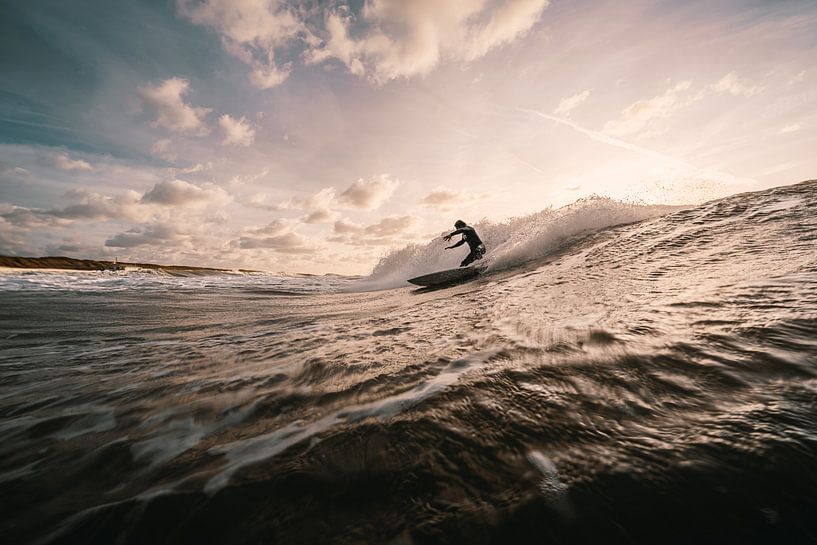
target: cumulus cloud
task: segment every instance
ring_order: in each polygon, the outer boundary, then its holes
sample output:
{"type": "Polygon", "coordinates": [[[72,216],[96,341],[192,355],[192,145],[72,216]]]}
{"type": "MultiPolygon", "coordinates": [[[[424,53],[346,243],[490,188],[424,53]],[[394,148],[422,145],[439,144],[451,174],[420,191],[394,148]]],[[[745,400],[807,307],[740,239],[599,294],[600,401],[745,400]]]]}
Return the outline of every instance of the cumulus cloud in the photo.
{"type": "Polygon", "coordinates": [[[27,229],[35,228],[52,227],[56,225],[64,225],[70,222],[60,219],[48,210],[23,207],[22,206],[6,205],[0,207],[0,217],[6,224],[27,229]]]}
{"type": "Polygon", "coordinates": [[[11,223],[7,222],[0,213],[0,255],[21,255],[24,251],[26,247],[26,243],[25,239],[11,223]]]}
{"type": "Polygon", "coordinates": [[[559,105],[554,111],[554,115],[566,115],[585,101],[590,96],[590,90],[588,89],[569,97],[562,99],[559,105]]]}
{"type": "Polygon", "coordinates": [[[654,135],[661,132],[656,126],[658,121],[672,116],[679,110],[700,99],[702,95],[699,93],[690,97],[685,92],[691,88],[691,81],[683,81],[671,87],[662,94],[649,99],[638,101],[626,108],[619,119],[609,121],[605,124],[604,132],[619,137],[641,133],[642,136],[654,135]]]}
{"type": "Polygon", "coordinates": [[[172,131],[190,133],[200,135],[210,133],[203,119],[213,110],[207,108],[195,107],[185,102],[182,97],[189,91],[189,82],[184,78],[174,77],[155,85],[149,85],[139,88],[138,92],[145,110],[155,117],[152,126],[160,126],[172,131]]]}
{"type": "Polygon", "coordinates": [[[359,179],[348,187],[339,195],[338,200],[341,205],[345,205],[352,208],[372,210],[381,206],[394,192],[399,184],[399,180],[393,180],[388,174],[384,174],[369,180],[359,179]]]}
{"type": "Polygon", "coordinates": [[[280,253],[301,254],[309,254],[316,253],[318,250],[307,238],[297,233],[291,232],[280,235],[268,237],[241,237],[239,241],[239,247],[242,249],[269,249],[280,253]]]}
{"type": "Polygon", "coordinates": [[[72,159],[65,153],[60,153],[54,157],[54,164],[56,168],[66,171],[89,171],[93,169],[92,165],[86,161],[81,159],[72,159]]]}
{"type": "Polygon", "coordinates": [[[243,115],[240,119],[236,119],[224,113],[219,119],[218,123],[223,135],[222,145],[235,145],[248,146],[253,143],[255,135],[255,129],[249,123],[243,115]]]}
{"type": "Polygon", "coordinates": [[[336,242],[343,242],[354,245],[389,245],[405,238],[409,231],[418,223],[419,219],[415,216],[408,215],[400,216],[393,215],[382,218],[379,222],[366,226],[353,222],[346,217],[335,222],[333,230],[336,236],[331,239],[336,242]]]}
{"type": "Polygon", "coordinates": [[[412,0],[370,0],[358,8],[342,1],[309,7],[293,6],[277,0],[177,0],[180,13],[193,23],[215,29],[220,35],[225,49],[251,67],[250,79],[257,87],[270,88],[283,82],[291,72],[293,62],[301,58],[308,64],[320,63],[331,59],[339,61],[353,74],[381,83],[397,78],[428,74],[443,60],[471,62],[524,36],[540,18],[550,0],[501,0],[494,2],[467,0],[412,0]]]}
{"type": "Polygon", "coordinates": [[[428,193],[420,200],[420,204],[427,207],[445,211],[449,210],[456,206],[461,206],[483,200],[486,196],[485,194],[465,193],[449,189],[443,186],[438,186],[428,193]]]}
{"type": "Polygon", "coordinates": [[[352,16],[348,10],[336,10],[326,15],[324,28],[318,33],[324,38],[321,45],[310,50],[306,56],[308,62],[320,62],[330,59],[336,59],[343,63],[351,73],[365,76],[380,83],[397,78],[428,74],[443,60],[470,62],[483,56],[493,49],[503,46],[523,36],[538,21],[549,0],[509,0],[498,3],[475,2],[471,0],[454,0],[443,2],[424,0],[409,2],[398,0],[376,0],[365,4],[358,17],[352,16]],[[362,31],[352,32],[355,27],[364,27],[362,31]]]}
{"type": "Polygon", "coordinates": [[[728,93],[734,96],[752,96],[761,92],[762,88],[755,86],[749,86],[734,72],[730,72],[713,85],[712,88],[719,93],[728,93]]]}
{"type": "Polygon", "coordinates": [[[76,202],[63,208],[50,210],[48,213],[57,217],[65,219],[98,220],[121,219],[140,219],[145,217],[144,211],[140,210],[138,205],[139,195],[136,191],[127,191],[120,195],[112,197],[80,189],[68,191],[64,196],[76,202]]]}
{"type": "Polygon", "coordinates": [[[333,221],[340,215],[336,212],[327,208],[320,208],[310,212],[300,220],[304,223],[310,224],[321,223],[325,223],[333,221]]]}
{"type": "Polygon", "coordinates": [[[462,197],[461,193],[439,186],[424,196],[420,202],[427,206],[435,208],[446,209],[462,197]]]}
{"type": "Polygon", "coordinates": [[[175,179],[158,183],[142,196],[141,202],[169,206],[193,206],[211,204],[228,204],[233,198],[222,188],[210,183],[200,186],[181,180],[175,179]]]}
{"type": "Polygon", "coordinates": [[[241,249],[268,249],[287,254],[311,254],[318,251],[318,247],[308,238],[292,230],[295,223],[291,220],[283,218],[277,218],[262,228],[246,230],[234,244],[241,249]]]}
{"type": "Polygon", "coordinates": [[[273,87],[285,81],[291,69],[290,64],[276,62],[276,49],[301,36],[308,40],[309,33],[298,15],[289,7],[277,0],[178,0],[177,5],[181,14],[195,24],[215,29],[221,36],[224,48],[251,67],[250,81],[258,87],[264,89],[273,87]]]}
{"type": "Polygon", "coordinates": [[[169,224],[158,223],[145,226],[134,228],[116,235],[110,238],[105,241],[105,246],[109,247],[124,248],[129,248],[146,245],[179,246],[189,239],[188,235],[179,232],[175,226],[169,224]]]}
{"type": "Polygon", "coordinates": [[[45,227],[60,225],[66,225],[76,220],[94,220],[103,221],[120,219],[131,220],[144,220],[149,212],[139,205],[140,194],[131,190],[113,197],[80,189],[68,191],[64,196],[72,203],[60,208],[42,209],[19,207],[12,207],[9,211],[1,212],[0,216],[13,225],[30,228],[45,227]]]}

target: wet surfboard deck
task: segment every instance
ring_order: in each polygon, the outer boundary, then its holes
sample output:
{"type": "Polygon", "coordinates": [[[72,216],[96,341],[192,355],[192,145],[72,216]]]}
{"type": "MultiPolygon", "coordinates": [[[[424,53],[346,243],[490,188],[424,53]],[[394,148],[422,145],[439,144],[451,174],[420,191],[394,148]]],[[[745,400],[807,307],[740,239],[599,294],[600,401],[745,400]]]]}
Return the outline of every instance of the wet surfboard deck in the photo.
{"type": "Polygon", "coordinates": [[[409,279],[407,281],[415,285],[427,287],[441,285],[471,278],[476,276],[484,269],[481,267],[470,266],[440,271],[409,279]]]}

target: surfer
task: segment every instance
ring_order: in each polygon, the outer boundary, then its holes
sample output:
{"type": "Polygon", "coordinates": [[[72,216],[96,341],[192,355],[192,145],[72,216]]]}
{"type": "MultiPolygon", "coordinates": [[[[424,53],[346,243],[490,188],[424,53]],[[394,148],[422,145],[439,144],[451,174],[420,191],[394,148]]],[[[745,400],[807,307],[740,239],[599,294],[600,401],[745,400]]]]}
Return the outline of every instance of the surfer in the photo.
{"type": "Polygon", "coordinates": [[[477,260],[482,259],[486,252],[486,248],[477,234],[474,228],[469,226],[463,220],[457,220],[455,223],[456,230],[442,238],[448,242],[454,235],[463,234],[462,239],[457,243],[444,249],[453,249],[467,242],[470,248],[470,252],[466,258],[461,262],[460,267],[464,267],[477,260]]]}

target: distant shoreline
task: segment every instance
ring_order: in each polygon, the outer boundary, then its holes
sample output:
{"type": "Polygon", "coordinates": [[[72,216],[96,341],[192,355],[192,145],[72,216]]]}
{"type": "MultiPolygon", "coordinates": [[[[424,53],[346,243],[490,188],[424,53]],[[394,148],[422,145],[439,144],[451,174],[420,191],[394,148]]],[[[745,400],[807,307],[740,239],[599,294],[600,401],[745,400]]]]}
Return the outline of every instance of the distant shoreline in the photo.
{"type": "MultiPolygon", "coordinates": [[[[127,267],[137,267],[145,269],[176,271],[191,271],[221,273],[233,271],[230,269],[177,265],[163,265],[148,263],[118,262],[99,260],[78,259],[61,256],[32,257],[0,256],[0,267],[24,269],[56,269],[90,271],[116,270],[116,266],[127,267]]],[[[238,269],[239,272],[260,272],[255,270],[238,269]]]]}

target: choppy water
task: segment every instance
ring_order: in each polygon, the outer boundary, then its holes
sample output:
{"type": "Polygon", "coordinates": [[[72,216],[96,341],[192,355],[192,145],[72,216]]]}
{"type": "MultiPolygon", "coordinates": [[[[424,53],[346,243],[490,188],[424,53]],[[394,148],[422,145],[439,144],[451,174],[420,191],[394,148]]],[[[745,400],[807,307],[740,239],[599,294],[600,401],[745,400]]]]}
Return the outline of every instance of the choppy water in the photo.
{"type": "Polygon", "coordinates": [[[678,210],[628,206],[598,199],[481,229],[490,248],[489,275],[435,292],[399,287],[383,291],[350,291],[402,285],[403,278],[449,264],[438,242],[394,253],[364,281],[321,279],[304,287],[302,279],[215,277],[160,285],[85,276],[75,285],[59,276],[0,280],[0,534],[8,543],[811,543],[817,538],[817,184],[809,182],[678,210]]]}

